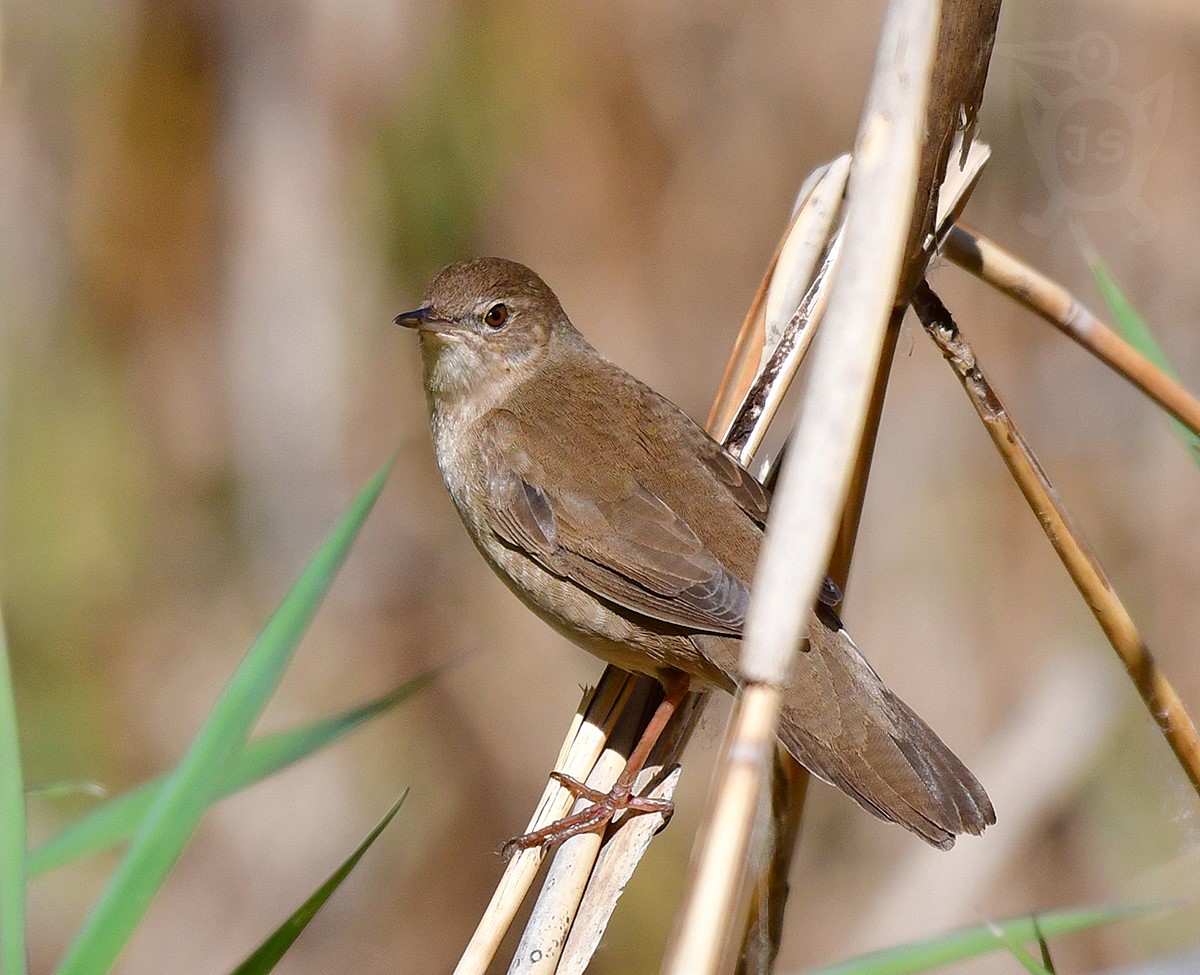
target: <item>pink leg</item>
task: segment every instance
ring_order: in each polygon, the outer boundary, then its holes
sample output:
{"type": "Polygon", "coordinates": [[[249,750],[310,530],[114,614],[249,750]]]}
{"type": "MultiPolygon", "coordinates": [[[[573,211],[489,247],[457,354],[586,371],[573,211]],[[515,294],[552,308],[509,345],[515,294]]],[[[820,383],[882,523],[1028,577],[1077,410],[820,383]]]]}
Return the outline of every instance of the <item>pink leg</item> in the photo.
{"type": "Polygon", "coordinates": [[[501,853],[506,860],[519,850],[552,846],[576,835],[603,828],[618,811],[625,810],[630,814],[661,813],[668,819],[675,808],[670,800],[638,797],[633,794],[633,784],[671,717],[685,696],[689,686],[688,675],[672,671],[672,676],[664,681],[665,695],[631,754],[619,778],[608,793],[601,792],[557,771],[550,774],[579,798],[590,799],[590,805],[541,829],[510,840],[502,847],[501,853]]]}

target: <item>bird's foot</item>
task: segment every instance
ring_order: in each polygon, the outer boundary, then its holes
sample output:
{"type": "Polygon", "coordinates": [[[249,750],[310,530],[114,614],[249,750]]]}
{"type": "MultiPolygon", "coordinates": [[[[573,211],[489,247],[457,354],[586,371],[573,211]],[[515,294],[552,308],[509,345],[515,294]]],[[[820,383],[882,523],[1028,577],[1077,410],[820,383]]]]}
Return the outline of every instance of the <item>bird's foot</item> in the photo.
{"type": "Polygon", "coordinates": [[[537,848],[548,848],[582,833],[602,830],[618,812],[625,811],[627,816],[654,813],[662,814],[666,823],[675,809],[672,800],[637,796],[632,793],[632,784],[621,778],[607,793],[597,790],[564,773],[552,772],[551,776],[576,797],[588,800],[591,804],[576,812],[537,830],[512,839],[505,843],[500,852],[504,859],[509,859],[519,851],[537,848]]]}

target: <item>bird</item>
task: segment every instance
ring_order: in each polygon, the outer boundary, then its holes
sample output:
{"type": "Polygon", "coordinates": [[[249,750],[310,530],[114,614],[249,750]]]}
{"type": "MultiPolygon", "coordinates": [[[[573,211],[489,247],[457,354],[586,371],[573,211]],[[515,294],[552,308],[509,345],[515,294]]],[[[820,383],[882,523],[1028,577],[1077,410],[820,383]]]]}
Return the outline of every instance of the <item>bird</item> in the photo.
{"type": "MultiPolygon", "coordinates": [[[[434,453],[447,490],[471,539],[491,568],[522,602],[568,640],[620,669],[657,678],[666,697],[611,793],[600,794],[563,775],[558,778],[593,804],[582,812],[512,841],[509,850],[548,845],[607,822],[617,809],[670,812],[670,803],[633,796],[632,782],[663,724],[691,685],[734,693],[739,686],[738,653],[755,565],[771,503],[768,490],[680,408],[605,357],[574,327],[554,292],[529,268],[504,258],[486,257],[450,264],[433,277],[416,309],[396,316],[395,323],[417,330],[434,453]]],[[[777,739],[796,760],[879,818],[899,824],[937,848],[949,850],[958,834],[979,834],[996,820],[984,787],[929,726],[882,681],[851,639],[836,612],[837,590],[827,583],[811,614],[806,640],[784,692],[777,739]]]]}

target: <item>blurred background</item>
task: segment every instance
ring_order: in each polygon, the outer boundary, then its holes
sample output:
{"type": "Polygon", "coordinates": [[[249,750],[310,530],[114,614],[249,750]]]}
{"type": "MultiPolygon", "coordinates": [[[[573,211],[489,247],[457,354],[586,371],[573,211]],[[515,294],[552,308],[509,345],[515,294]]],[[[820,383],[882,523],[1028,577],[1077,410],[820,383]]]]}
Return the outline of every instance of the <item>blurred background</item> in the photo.
{"type": "MultiPolygon", "coordinates": [[[[524,827],[580,694],[602,666],[540,625],[488,572],[462,530],[432,462],[414,337],[389,325],[446,261],[499,253],[537,268],[600,349],[703,420],[736,331],[806,173],[851,144],[872,60],[881,3],[557,2],[54,0],[0,5],[0,584],[16,678],[28,783],[93,779],[118,792],[168,767],[179,755],[252,637],[347,501],[398,446],[391,482],[263,723],[273,730],[364,701],[430,667],[457,662],[429,691],[325,754],[213,810],[118,967],[122,973],[227,971],[337,864],[406,785],[413,791],[400,816],[297,945],[280,972],[449,971],[502,871],[494,850],[524,827]]],[[[993,831],[938,858],[824,786],[814,788],[799,856],[780,972],[1010,912],[1195,894],[1199,824],[1190,790],[932,345],[910,324],[898,355],[846,608],[851,630],[880,672],[981,775],[1001,817],[993,831]]],[[[966,219],[1099,307],[1079,241],[1096,245],[1195,391],[1200,387],[1200,179],[1200,8],[1183,0],[1008,2],[979,127],[995,152],[966,219]]],[[[1200,479],[1160,413],[1081,350],[952,267],[933,277],[1189,707],[1200,712],[1200,479]]],[[[592,971],[656,972],[724,717],[714,706],[690,749],[677,814],[629,886],[592,971]]],[[[107,855],[36,881],[31,898],[33,971],[49,970],[115,861],[107,855]]],[[[1060,971],[1090,971],[1194,945],[1195,910],[1055,943],[1060,971]]],[[[88,801],[31,799],[31,829],[41,839],[87,807],[88,801]]],[[[962,971],[1014,972],[1012,958],[994,958],[962,971]]]]}

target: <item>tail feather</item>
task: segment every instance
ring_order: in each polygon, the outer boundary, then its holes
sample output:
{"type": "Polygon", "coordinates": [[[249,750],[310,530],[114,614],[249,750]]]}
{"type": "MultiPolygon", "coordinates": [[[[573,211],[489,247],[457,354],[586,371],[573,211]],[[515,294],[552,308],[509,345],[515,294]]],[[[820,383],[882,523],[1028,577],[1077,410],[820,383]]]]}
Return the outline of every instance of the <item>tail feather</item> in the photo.
{"type": "Polygon", "coordinates": [[[814,774],[836,786],[877,817],[901,824],[938,848],[949,849],[958,833],[978,834],[996,821],[993,807],[981,784],[920,717],[882,683],[843,630],[830,629],[814,616],[808,652],[801,654],[794,680],[785,697],[778,737],[790,753],[814,774]]]}

